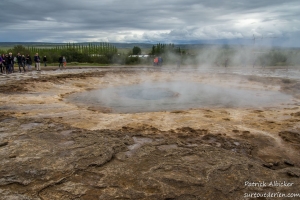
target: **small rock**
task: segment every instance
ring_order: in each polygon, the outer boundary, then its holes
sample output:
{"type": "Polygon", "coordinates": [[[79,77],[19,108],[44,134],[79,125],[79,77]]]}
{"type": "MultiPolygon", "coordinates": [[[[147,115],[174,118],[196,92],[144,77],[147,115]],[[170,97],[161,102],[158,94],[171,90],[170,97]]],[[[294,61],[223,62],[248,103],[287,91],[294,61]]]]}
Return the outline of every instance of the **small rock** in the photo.
{"type": "Polygon", "coordinates": [[[262,165],[265,166],[263,167],[270,168],[270,170],[273,166],[273,163],[266,163],[262,165]]]}
{"type": "Polygon", "coordinates": [[[291,169],[289,169],[289,170],[285,172],[290,176],[299,178],[300,176],[300,172],[299,168],[298,170],[294,168],[291,169]]]}
{"type": "Polygon", "coordinates": [[[295,112],[297,113],[291,113],[291,116],[298,117],[300,117],[300,112],[295,112]]]}
{"type": "Polygon", "coordinates": [[[294,166],[294,163],[290,162],[292,161],[286,160],[284,162],[285,164],[290,166],[294,166]]]}
{"type": "Polygon", "coordinates": [[[2,147],[8,145],[8,144],[7,140],[6,142],[2,142],[0,143],[0,147],[2,147]]]}

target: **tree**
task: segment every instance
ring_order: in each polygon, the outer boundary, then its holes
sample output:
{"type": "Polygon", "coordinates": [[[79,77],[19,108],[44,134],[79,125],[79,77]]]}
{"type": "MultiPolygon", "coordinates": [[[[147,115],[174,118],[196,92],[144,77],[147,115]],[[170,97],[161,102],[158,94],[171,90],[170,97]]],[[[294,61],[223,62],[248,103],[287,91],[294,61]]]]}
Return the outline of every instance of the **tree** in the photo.
{"type": "Polygon", "coordinates": [[[133,53],[133,55],[137,55],[141,54],[141,48],[136,46],[134,46],[132,51],[133,53]]]}
{"type": "Polygon", "coordinates": [[[14,46],[13,48],[14,49],[8,50],[14,54],[12,55],[17,55],[17,53],[21,53],[21,54],[25,55],[30,53],[30,51],[26,49],[27,48],[21,45],[16,45],[18,46],[14,46]]]}

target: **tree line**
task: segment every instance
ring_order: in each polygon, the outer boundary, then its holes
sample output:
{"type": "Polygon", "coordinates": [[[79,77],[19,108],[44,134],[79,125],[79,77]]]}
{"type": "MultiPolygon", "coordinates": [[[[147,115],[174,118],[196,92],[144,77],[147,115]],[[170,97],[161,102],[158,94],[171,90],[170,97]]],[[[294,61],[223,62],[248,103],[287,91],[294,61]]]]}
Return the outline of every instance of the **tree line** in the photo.
{"type": "Polygon", "coordinates": [[[7,50],[0,49],[0,54],[5,54],[11,52],[16,56],[18,52],[24,55],[30,55],[33,57],[37,52],[41,56],[47,56],[47,63],[57,63],[60,56],[65,56],[68,62],[81,63],[113,64],[152,64],[154,57],[159,56],[163,58],[165,64],[173,64],[179,61],[183,64],[195,65],[199,65],[207,63],[209,64],[221,66],[225,60],[229,60],[229,65],[239,65],[255,63],[257,65],[291,65],[300,64],[300,51],[297,49],[288,50],[280,49],[271,49],[262,54],[257,54],[245,51],[244,53],[239,49],[232,48],[228,46],[211,50],[209,47],[204,47],[190,54],[187,49],[182,49],[174,44],[166,44],[160,43],[153,45],[151,49],[144,53],[150,56],[146,58],[132,57],[128,55],[138,55],[142,54],[141,48],[137,46],[134,47],[126,53],[119,53],[117,48],[112,44],[103,42],[98,44],[80,44],[70,43],[48,47],[41,47],[17,45],[10,49],[5,49],[7,50]]]}
{"type": "Polygon", "coordinates": [[[15,46],[11,49],[5,50],[0,50],[1,54],[6,54],[4,53],[12,52],[16,56],[18,52],[24,55],[28,55],[34,56],[36,52],[41,56],[47,56],[47,62],[54,63],[58,62],[58,58],[61,56],[65,56],[68,62],[91,63],[95,63],[108,64],[113,63],[113,57],[116,56],[118,51],[116,47],[108,43],[92,44],[91,43],[87,45],[76,44],[66,43],[68,44],[49,47],[38,47],[30,46],[26,47],[22,45],[15,46]]]}

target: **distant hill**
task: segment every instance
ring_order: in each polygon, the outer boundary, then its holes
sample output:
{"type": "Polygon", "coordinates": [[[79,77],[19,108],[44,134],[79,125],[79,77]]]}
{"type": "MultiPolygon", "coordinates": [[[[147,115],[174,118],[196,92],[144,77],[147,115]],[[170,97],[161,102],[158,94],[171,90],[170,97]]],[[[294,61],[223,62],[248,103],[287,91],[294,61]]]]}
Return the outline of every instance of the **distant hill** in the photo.
{"type": "MultiPolygon", "coordinates": [[[[53,43],[35,42],[0,42],[0,48],[3,47],[12,47],[18,45],[29,46],[44,47],[48,47],[61,45],[65,45],[67,43],[53,43]]],[[[147,43],[109,43],[120,49],[131,49],[135,46],[137,46],[141,48],[142,49],[151,49],[153,45],[155,45],[158,43],[153,44],[147,43]]],[[[183,49],[195,49],[202,48],[206,46],[212,46],[208,44],[175,44],[174,43],[175,47],[179,47],[183,49]]],[[[99,44],[99,42],[92,42],[90,43],[86,42],[84,43],[75,43],[78,44],[86,45],[91,44],[99,44]]]]}
{"type": "MultiPolygon", "coordinates": [[[[37,46],[41,47],[46,46],[51,46],[64,45],[67,43],[53,43],[35,42],[0,42],[0,47],[3,46],[12,46],[12,47],[17,45],[30,46],[37,46]]],[[[152,48],[152,46],[157,44],[158,43],[153,44],[147,43],[109,43],[119,48],[127,49],[131,49],[135,46],[137,46],[141,48],[152,48]]],[[[221,44],[212,44],[206,43],[208,44],[202,43],[204,44],[200,44],[194,43],[196,44],[189,43],[191,44],[174,44],[175,46],[176,47],[193,49],[195,48],[199,48],[207,46],[221,46],[221,44]]],[[[84,43],[75,43],[78,44],[86,45],[91,44],[99,44],[99,42],[92,42],[90,43],[86,42],[84,43]]],[[[164,44],[166,43],[161,43],[164,44]]]]}
{"type": "MultiPolygon", "coordinates": [[[[179,41],[178,44],[174,43],[175,47],[179,47],[182,49],[200,49],[205,47],[214,46],[228,46],[226,47],[235,46],[247,46],[252,47],[254,43],[253,44],[253,39],[231,39],[229,40],[225,39],[221,39],[219,40],[199,40],[191,41],[188,43],[184,43],[179,41]]],[[[55,46],[60,45],[64,45],[67,43],[55,43],[35,42],[0,42],[0,48],[3,47],[12,47],[18,45],[28,46],[47,47],[55,46]]],[[[275,38],[269,39],[265,38],[267,39],[256,41],[255,46],[278,47],[293,47],[293,46],[282,45],[288,42],[283,38],[275,38]]],[[[123,49],[131,49],[135,46],[137,46],[143,49],[148,49],[152,48],[152,46],[158,44],[156,43],[115,43],[111,42],[110,44],[111,44],[118,48],[123,49]]],[[[83,43],[75,43],[78,44],[86,45],[91,44],[100,44],[100,42],[85,42],[83,43]]],[[[163,44],[167,44],[169,43],[165,43],[161,42],[163,44]]],[[[293,48],[298,48],[300,47],[295,47],[293,48]]]]}

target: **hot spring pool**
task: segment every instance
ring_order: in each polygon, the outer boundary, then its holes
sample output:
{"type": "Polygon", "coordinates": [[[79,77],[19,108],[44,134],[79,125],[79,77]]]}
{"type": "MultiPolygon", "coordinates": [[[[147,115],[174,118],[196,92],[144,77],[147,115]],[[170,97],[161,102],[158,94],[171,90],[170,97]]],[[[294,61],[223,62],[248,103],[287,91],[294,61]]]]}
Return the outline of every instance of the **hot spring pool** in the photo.
{"type": "Polygon", "coordinates": [[[115,113],[126,113],[149,112],[161,111],[184,110],[192,108],[205,108],[210,107],[219,108],[240,107],[259,108],[272,106],[287,102],[291,100],[291,96],[275,91],[266,91],[224,87],[201,83],[187,82],[156,82],[154,83],[140,83],[142,84],[105,88],[106,89],[93,90],[81,93],[73,94],[68,97],[68,101],[74,102],[75,104],[79,104],[97,108],[98,107],[111,109],[110,110],[115,113]]]}

